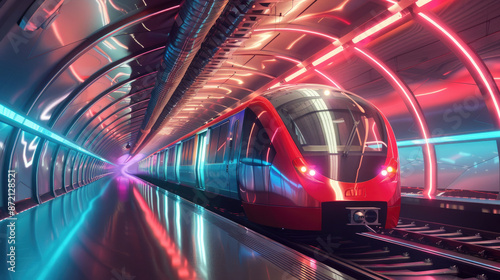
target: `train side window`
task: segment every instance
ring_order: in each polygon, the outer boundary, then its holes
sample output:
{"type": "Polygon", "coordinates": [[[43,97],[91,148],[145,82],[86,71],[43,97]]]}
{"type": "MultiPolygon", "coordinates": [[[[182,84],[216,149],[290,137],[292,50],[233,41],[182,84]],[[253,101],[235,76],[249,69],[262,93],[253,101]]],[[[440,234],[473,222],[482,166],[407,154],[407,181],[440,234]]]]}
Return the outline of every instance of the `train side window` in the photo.
{"type": "Polygon", "coordinates": [[[244,163],[255,165],[271,165],[274,159],[276,152],[271,140],[264,127],[252,110],[248,109],[245,114],[245,120],[243,123],[242,137],[243,141],[241,148],[241,158],[244,163]]]}
{"type": "Polygon", "coordinates": [[[168,157],[168,161],[167,165],[170,166],[174,166],[175,162],[175,146],[173,146],[173,147],[169,149],[168,157]]]}
{"type": "Polygon", "coordinates": [[[218,127],[220,127],[220,128],[218,140],[216,156],[215,163],[221,163],[224,161],[224,157],[226,149],[226,145],[229,127],[229,122],[227,122],[218,127]]]}
{"type": "Polygon", "coordinates": [[[239,124],[239,120],[236,120],[233,126],[232,138],[230,140],[229,150],[230,149],[229,161],[233,161],[235,157],[236,153],[235,152],[235,148],[234,146],[237,140],[238,134],[239,124]]]}
{"type": "Polygon", "coordinates": [[[183,143],[182,148],[182,154],[181,165],[193,165],[193,159],[194,141],[194,137],[191,138],[183,143]]]}
{"type": "Polygon", "coordinates": [[[215,163],[216,161],[217,150],[218,140],[219,136],[220,126],[209,130],[211,131],[210,132],[209,143],[209,149],[207,163],[215,163]]]}

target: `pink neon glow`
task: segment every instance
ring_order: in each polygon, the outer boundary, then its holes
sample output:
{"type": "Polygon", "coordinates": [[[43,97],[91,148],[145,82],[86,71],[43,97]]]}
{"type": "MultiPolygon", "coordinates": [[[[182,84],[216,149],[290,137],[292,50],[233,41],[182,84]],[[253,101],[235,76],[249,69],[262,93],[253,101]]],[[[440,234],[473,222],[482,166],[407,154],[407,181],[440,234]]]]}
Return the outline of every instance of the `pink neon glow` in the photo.
{"type": "Polygon", "coordinates": [[[309,34],[322,37],[334,42],[338,40],[338,38],[328,35],[328,34],[310,30],[297,28],[296,28],[276,27],[278,28],[263,28],[254,30],[254,32],[260,32],[279,31],[284,31],[297,32],[309,34]]]}
{"type": "Polygon", "coordinates": [[[319,70],[318,69],[314,69],[314,71],[321,75],[324,78],[330,82],[336,87],[340,89],[343,89],[343,87],[342,87],[334,81],[328,76],[319,70]]]}
{"type": "MultiPolygon", "coordinates": [[[[272,137],[271,138],[271,143],[275,143],[273,142],[276,135],[279,129],[276,129],[272,137]]],[[[269,147],[267,153],[266,158],[266,162],[270,162],[269,161],[270,148],[269,147]]]]}
{"type": "Polygon", "coordinates": [[[100,116],[98,116],[99,123],[100,121],[101,123],[100,127],[101,126],[104,130],[104,123],[103,125],[102,120],[100,116]]]}
{"type": "Polygon", "coordinates": [[[494,104],[497,114],[498,121],[500,125],[500,108],[499,103],[495,94],[492,88],[485,75],[481,70],[478,64],[472,56],[472,55],[468,53],[464,46],[462,46],[454,36],[444,28],[423,13],[421,12],[417,14],[433,25],[451,40],[462,52],[468,59],[472,64],[481,78],[484,84],[487,88],[489,94],[494,104]]]}
{"type": "Polygon", "coordinates": [[[72,64],[70,67],[69,65],[69,68],[74,77],[80,82],[84,82],[85,80],[77,73],[76,72],[72,64]]]}
{"type": "Polygon", "coordinates": [[[307,72],[307,69],[305,68],[300,68],[300,69],[286,77],[284,80],[286,81],[284,82],[289,82],[293,80],[303,74],[307,72]]]}
{"type": "Polygon", "coordinates": [[[115,4],[112,0],[109,0],[109,2],[114,9],[121,12],[126,13],[128,12],[124,9],[115,4]]]}
{"type": "Polygon", "coordinates": [[[114,50],[117,48],[115,47],[105,40],[102,42],[106,47],[108,47],[110,49],[114,50]]]}
{"type": "Polygon", "coordinates": [[[373,134],[375,137],[375,141],[378,145],[379,141],[377,135],[378,134],[375,129],[376,123],[374,122],[372,126],[372,130],[373,134]]]}
{"type": "Polygon", "coordinates": [[[433,0],[418,0],[415,4],[419,7],[421,7],[432,1],[433,0]]]}
{"type": "Polygon", "coordinates": [[[191,266],[186,258],[182,254],[180,250],[170,238],[163,227],[154,214],[141,194],[134,188],[132,189],[133,195],[139,206],[144,214],[145,219],[155,237],[160,243],[163,248],[169,257],[173,268],[177,269],[178,276],[182,279],[196,279],[196,272],[191,266]]]}
{"type": "Polygon", "coordinates": [[[107,8],[106,0],[96,0],[97,4],[98,3],[101,16],[103,24],[104,25],[105,25],[109,24],[110,20],[107,8]]]}
{"type": "Polygon", "coordinates": [[[402,18],[402,14],[400,13],[396,13],[379,23],[353,38],[352,41],[353,43],[357,43],[370,36],[380,31],[395,22],[402,18]]]}
{"type": "Polygon", "coordinates": [[[58,5],[57,5],[51,10],[50,11],[44,8],[43,11],[47,13],[47,17],[48,15],[49,17],[55,13],[58,8],[59,10],[59,7],[63,4],[61,3],[58,5]]]}
{"type": "Polygon", "coordinates": [[[429,95],[443,91],[447,89],[448,88],[442,88],[442,89],[430,92],[419,94],[414,95],[416,96],[422,96],[429,95]]]}
{"type": "Polygon", "coordinates": [[[124,76],[129,76],[131,75],[123,72],[118,72],[120,73],[117,73],[113,79],[111,81],[111,85],[113,85],[116,81],[117,78],[124,76]]]}
{"type": "MultiPolygon", "coordinates": [[[[250,144],[250,140],[247,145],[247,152],[246,156],[248,159],[249,155],[250,149],[249,147],[251,143],[250,144]]],[[[250,135],[251,138],[252,136],[255,125],[255,122],[252,126],[251,130],[249,135],[250,135]]]]}
{"type": "Polygon", "coordinates": [[[64,45],[63,40],[59,32],[58,27],[56,22],[53,22],[52,25],[52,27],[54,34],[59,42],[63,45],[64,45]]]}
{"type": "Polygon", "coordinates": [[[261,63],[261,68],[264,69],[266,68],[265,63],[270,62],[276,62],[276,59],[266,59],[268,60],[263,60],[261,63]]]}
{"type": "Polygon", "coordinates": [[[321,13],[317,13],[319,14],[314,14],[302,16],[296,20],[310,19],[315,18],[329,18],[334,19],[346,24],[346,25],[350,25],[352,23],[344,19],[337,16],[321,13]]]}
{"type": "Polygon", "coordinates": [[[100,54],[106,58],[109,62],[113,62],[112,61],[111,57],[98,46],[96,45],[97,46],[93,47],[99,51],[99,55],[100,54]]]}
{"type": "Polygon", "coordinates": [[[359,52],[372,61],[381,69],[397,84],[399,88],[404,94],[417,118],[425,143],[425,147],[427,151],[427,156],[429,165],[429,177],[427,183],[429,187],[427,195],[428,198],[431,198],[431,195],[434,191],[435,187],[433,183],[433,173],[434,163],[431,156],[431,147],[428,140],[429,138],[427,134],[427,129],[420,112],[412,101],[410,97],[410,93],[406,89],[392,73],[387,69],[378,61],[374,58],[369,55],[358,48],[354,47],[355,50],[359,52]]]}
{"type": "Polygon", "coordinates": [[[301,65],[302,63],[302,61],[289,57],[286,56],[276,55],[274,57],[285,60],[295,63],[298,65],[301,65]]]}
{"type": "MultiPolygon", "coordinates": [[[[52,25],[53,30],[55,35],[57,39],[61,44],[63,46],[65,45],[62,38],[60,34],[57,26],[55,22],[52,25]]],[[[72,64],[69,68],[70,71],[76,79],[80,82],[84,82],[84,79],[77,73],[76,72],[72,64]]]]}
{"type": "Polygon", "coordinates": [[[128,47],[122,43],[117,39],[113,37],[110,38],[119,46],[123,48],[128,50],[128,47]]]}
{"type": "Polygon", "coordinates": [[[290,44],[286,49],[288,50],[292,49],[295,44],[303,38],[304,38],[306,34],[304,34],[302,35],[291,43],[290,44]]]}

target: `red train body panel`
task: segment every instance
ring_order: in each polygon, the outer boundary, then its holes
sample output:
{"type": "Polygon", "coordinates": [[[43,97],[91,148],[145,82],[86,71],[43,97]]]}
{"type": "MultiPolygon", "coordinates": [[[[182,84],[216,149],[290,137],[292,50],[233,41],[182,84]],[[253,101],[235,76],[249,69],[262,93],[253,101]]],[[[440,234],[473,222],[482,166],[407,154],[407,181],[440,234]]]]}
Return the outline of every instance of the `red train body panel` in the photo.
{"type": "Polygon", "coordinates": [[[314,85],[296,85],[277,88],[262,96],[255,98],[180,139],[155,154],[156,160],[151,156],[141,162],[139,166],[141,170],[160,179],[241,200],[246,214],[251,221],[268,226],[299,230],[332,230],[345,225],[371,225],[391,228],[397,225],[400,208],[400,188],[398,155],[395,137],[387,119],[372,105],[355,95],[326,86],[314,85]],[[166,164],[162,167],[157,163],[163,160],[166,164]]]}

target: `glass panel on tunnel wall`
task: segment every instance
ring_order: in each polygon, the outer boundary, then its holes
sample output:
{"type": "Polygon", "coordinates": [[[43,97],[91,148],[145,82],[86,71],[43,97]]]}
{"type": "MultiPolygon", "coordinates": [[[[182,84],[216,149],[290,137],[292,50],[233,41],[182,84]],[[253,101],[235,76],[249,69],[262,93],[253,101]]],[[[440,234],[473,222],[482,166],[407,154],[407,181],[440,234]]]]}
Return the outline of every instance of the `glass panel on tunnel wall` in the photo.
{"type": "Polygon", "coordinates": [[[58,191],[56,190],[62,189],[63,183],[63,173],[64,163],[67,157],[68,153],[68,148],[60,146],[60,148],[57,154],[56,158],[56,162],[54,166],[54,190],[58,191]]]}
{"type": "Polygon", "coordinates": [[[83,175],[86,168],[86,165],[88,160],[88,156],[84,155],[83,155],[80,161],[79,168],[77,169],[78,173],[77,177],[78,179],[78,183],[80,186],[84,185],[84,181],[83,183],[84,178],[83,175]]]}
{"type": "Polygon", "coordinates": [[[53,158],[53,154],[57,145],[54,143],[47,141],[44,144],[40,157],[38,165],[38,172],[37,176],[38,192],[40,196],[41,196],[50,192],[51,181],[50,178],[51,167],[53,158]]]}
{"type": "Polygon", "coordinates": [[[26,199],[31,198],[34,192],[32,181],[32,169],[35,153],[41,138],[26,132],[21,131],[14,148],[14,156],[13,156],[10,169],[15,170],[18,175],[16,178],[16,201],[20,201],[26,199]]]}
{"type": "Polygon", "coordinates": [[[499,191],[499,159],[496,141],[484,141],[480,142],[458,143],[449,144],[435,145],[438,163],[438,188],[440,191],[440,195],[458,195],[495,198],[499,191]]]}
{"type": "Polygon", "coordinates": [[[72,186],[71,181],[72,183],[72,170],[76,153],[74,150],[70,150],[66,164],[65,169],[64,183],[66,187],[66,188],[70,188],[72,186]]]}
{"type": "MultiPolygon", "coordinates": [[[[419,145],[414,147],[407,147],[399,148],[399,153],[401,176],[401,186],[411,188],[418,188],[423,189],[424,185],[424,166],[422,149],[419,145]]],[[[405,192],[409,190],[403,190],[405,192]]]]}
{"type": "Polygon", "coordinates": [[[76,157],[75,158],[72,168],[73,168],[72,173],[72,184],[73,188],[77,188],[79,187],[78,182],[78,171],[80,167],[82,155],[81,153],[78,153],[76,157]]]}

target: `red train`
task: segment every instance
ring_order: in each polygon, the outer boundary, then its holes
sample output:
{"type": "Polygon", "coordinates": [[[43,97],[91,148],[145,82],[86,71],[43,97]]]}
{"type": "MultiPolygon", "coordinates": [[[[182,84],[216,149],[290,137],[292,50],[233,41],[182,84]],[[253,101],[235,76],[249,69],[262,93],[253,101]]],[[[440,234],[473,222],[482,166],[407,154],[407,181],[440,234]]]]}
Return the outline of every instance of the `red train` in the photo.
{"type": "Polygon", "coordinates": [[[372,105],[365,100],[353,94],[327,86],[306,84],[279,87],[249,101],[162,149],[139,163],[139,170],[159,179],[240,200],[247,216],[253,222],[274,227],[299,230],[333,230],[345,225],[371,225],[391,228],[397,225],[400,209],[400,181],[397,146],[393,132],[386,118],[372,105]]]}

